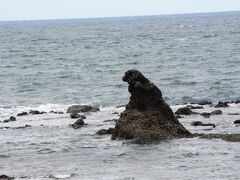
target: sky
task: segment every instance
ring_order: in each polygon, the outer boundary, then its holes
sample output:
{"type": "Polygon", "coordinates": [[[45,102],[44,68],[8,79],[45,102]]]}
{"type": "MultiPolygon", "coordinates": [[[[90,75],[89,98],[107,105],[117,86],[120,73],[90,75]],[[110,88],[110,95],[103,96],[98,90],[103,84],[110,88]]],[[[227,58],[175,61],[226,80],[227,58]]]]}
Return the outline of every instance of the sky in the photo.
{"type": "Polygon", "coordinates": [[[240,0],[0,0],[0,21],[21,20],[55,19],[81,18],[104,17],[132,16],[149,15],[174,14],[208,12],[231,11],[240,11],[240,0]]]}

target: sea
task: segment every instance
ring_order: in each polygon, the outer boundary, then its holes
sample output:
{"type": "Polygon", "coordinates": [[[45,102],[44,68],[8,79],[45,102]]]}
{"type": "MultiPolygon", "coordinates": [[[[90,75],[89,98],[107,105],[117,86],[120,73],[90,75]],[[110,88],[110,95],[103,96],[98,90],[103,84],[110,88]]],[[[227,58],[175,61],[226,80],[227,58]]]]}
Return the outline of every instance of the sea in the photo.
{"type": "MultiPolygon", "coordinates": [[[[239,179],[240,157],[240,144],[227,142],[220,140],[204,140],[199,138],[170,140],[153,143],[137,144],[130,141],[112,141],[110,135],[102,136],[94,135],[100,129],[114,127],[114,121],[107,121],[117,118],[124,109],[123,105],[127,104],[129,100],[128,86],[121,78],[128,69],[136,69],[140,71],[150,80],[161,89],[164,98],[174,111],[188,103],[198,103],[204,100],[216,103],[220,101],[235,101],[240,99],[240,12],[224,12],[222,13],[209,13],[174,15],[127,17],[52,20],[0,22],[0,170],[0,174],[6,174],[17,179],[101,179],[105,180],[162,179],[239,179]],[[70,118],[66,111],[69,106],[74,104],[99,106],[99,112],[85,114],[87,126],[79,129],[74,129],[70,126],[75,120],[70,118]],[[18,113],[36,110],[47,112],[39,115],[16,116],[18,113]],[[11,116],[15,116],[18,121],[2,123],[11,116]]],[[[222,108],[223,114],[206,119],[197,115],[181,118],[180,122],[192,132],[217,133],[238,133],[240,129],[233,124],[234,120],[240,119],[239,115],[232,116],[228,113],[236,114],[240,113],[240,105],[231,104],[229,108],[222,108]],[[216,128],[191,127],[192,120],[200,120],[217,124],[216,128]]],[[[211,111],[215,108],[205,105],[203,111],[211,111]]]]}

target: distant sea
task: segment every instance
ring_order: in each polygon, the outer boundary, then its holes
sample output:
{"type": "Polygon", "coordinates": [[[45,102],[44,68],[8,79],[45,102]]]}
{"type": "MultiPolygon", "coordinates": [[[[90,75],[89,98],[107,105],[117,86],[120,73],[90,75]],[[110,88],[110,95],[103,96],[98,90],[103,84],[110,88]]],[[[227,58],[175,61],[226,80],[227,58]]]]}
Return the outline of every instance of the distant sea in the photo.
{"type": "Polygon", "coordinates": [[[139,70],[160,88],[166,101],[171,104],[179,104],[204,100],[216,101],[221,100],[233,100],[240,99],[240,16],[240,12],[229,12],[227,13],[216,13],[136,17],[108,18],[61,20],[33,21],[0,22],[0,82],[1,86],[0,101],[0,106],[10,106],[44,104],[70,104],[75,103],[100,104],[104,106],[109,106],[127,103],[129,95],[127,91],[127,84],[120,80],[125,71],[133,68],[139,70]]]}
{"type": "MultiPolygon", "coordinates": [[[[227,13],[216,13],[136,17],[85,19],[37,21],[0,22],[0,173],[20,179],[49,180],[60,179],[83,180],[148,180],[152,179],[177,180],[187,179],[202,180],[212,180],[239,179],[240,149],[240,144],[227,142],[220,140],[209,140],[197,138],[178,139],[142,144],[136,144],[129,141],[112,141],[110,135],[102,136],[97,136],[96,131],[113,127],[124,107],[116,107],[127,103],[129,99],[127,83],[121,81],[125,71],[134,68],[139,70],[160,88],[166,102],[170,104],[174,112],[185,103],[197,103],[202,100],[216,102],[220,100],[225,101],[240,100],[240,12],[229,12],[227,13]],[[69,125],[75,122],[66,112],[68,107],[73,104],[84,104],[99,105],[100,111],[92,113],[81,113],[87,118],[83,120],[88,124],[79,129],[74,129],[69,125]],[[46,113],[35,115],[17,116],[18,113],[29,113],[31,109],[46,113]],[[8,121],[11,116],[16,117],[16,121],[8,121]]],[[[239,133],[239,127],[234,125],[234,121],[240,120],[240,104],[230,104],[229,108],[220,108],[222,115],[213,115],[209,118],[205,118],[199,114],[183,117],[178,120],[192,133],[239,133]],[[214,123],[215,128],[201,126],[197,127],[191,125],[192,121],[200,121],[204,123],[214,123]]],[[[199,113],[209,113],[217,109],[207,105],[200,109],[193,110],[199,113]]]]}

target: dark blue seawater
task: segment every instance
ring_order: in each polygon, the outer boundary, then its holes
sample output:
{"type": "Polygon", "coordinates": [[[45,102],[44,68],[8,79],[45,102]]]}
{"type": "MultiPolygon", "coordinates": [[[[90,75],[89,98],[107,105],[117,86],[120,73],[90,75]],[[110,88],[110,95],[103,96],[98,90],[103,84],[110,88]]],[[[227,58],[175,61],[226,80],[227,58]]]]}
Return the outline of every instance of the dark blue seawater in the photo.
{"type": "Polygon", "coordinates": [[[166,100],[169,104],[192,102],[205,99],[214,101],[223,100],[234,100],[240,98],[240,11],[231,13],[219,13],[161,16],[113,18],[61,20],[45,21],[0,22],[0,82],[1,86],[0,105],[10,106],[15,105],[44,104],[53,103],[57,104],[90,103],[102,104],[106,106],[126,103],[128,99],[127,84],[120,80],[125,71],[134,68],[140,70],[147,77],[160,87],[166,100]]]}

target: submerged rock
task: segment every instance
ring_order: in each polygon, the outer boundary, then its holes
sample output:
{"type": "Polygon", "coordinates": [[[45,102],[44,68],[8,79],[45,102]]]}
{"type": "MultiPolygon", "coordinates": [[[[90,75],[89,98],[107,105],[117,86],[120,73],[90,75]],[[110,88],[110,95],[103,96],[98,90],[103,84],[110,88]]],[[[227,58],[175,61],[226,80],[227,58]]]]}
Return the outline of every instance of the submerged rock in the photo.
{"type": "Polygon", "coordinates": [[[26,112],[21,112],[23,113],[18,113],[17,116],[25,116],[29,114],[26,112]]]}
{"type": "Polygon", "coordinates": [[[112,134],[114,130],[114,128],[111,128],[107,129],[102,129],[97,132],[96,135],[103,135],[112,134]]]}
{"type": "Polygon", "coordinates": [[[217,125],[210,123],[204,123],[200,121],[194,121],[190,124],[193,126],[212,126],[214,129],[216,126],[217,125]]]}
{"type": "Polygon", "coordinates": [[[201,101],[197,104],[202,105],[211,105],[212,103],[213,102],[202,100],[204,101],[201,101]]]}
{"type": "Polygon", "coordinates": [[[240,124],[240,120],[236,120],[235,119],[234,124],[240,124]]]}
{"type": "Polygon", "coordinates": [[[211,115],[221,115],[222,113],[222,111],[220,110],[215,110],[211,112],[211,115]]]}
{"type": "Polygon", "coordinates": [[[3,120],[2,124],[3,123],[6,123],[16,121],[16,118],[13,116],[12,115],[9,119],[3,120]]]}
{"type": "Polygon", "coordinates": [[[67,113],[73,113],[77,114],[75,113],[88,112],[95,112],[99,111],[99,108],[94,106],[84,105],[72,105],[74,106],[70,106],[67,110],[67,113]]]}
{"type": "Polygon", "coordinates": [[[210,118],[211,114],[211,113],[204,112],[199,115],[203,116],[205,118],[210,118]]]}
{"type": "Polygon", "coordinates": [[[82,120],[84,119],[78,119],[73,125],[72,123],[72,127],[75,129],[77,129],[83,127],[85,125],[86,125],[84,121],[82,120]]]}
{"type": "Polygon", "coordinates": [[[198,114],[194,112],[188,107],[182,107],[184,108],[180,108],[174,113],[176,114],[181,115],[185,115],[198,114]]]}
{"type": "Polygon", "coordinates": [[[136,70],[130,70],[125,73],[124,78],[122,78],[124,82],[128,82],[129,85],[128,89],[131,95],[129,103],[126,106],[125,111],[121,115],[119,119],[116,124],[115,128],[112,135],[112,139],[129,139],[152,140],[158,140],[172,138],[176,138],[187,137],[191,136],[191,133],[183,127],[181,123],[174,117],[174,114],[169,106],[165,102],[162,97],[160,89],[143,76],[142,73],[136,70]]]}
{"type": "Polygon", "coordinates": [[[70,115],[71,119],[75,119],[79,118],[82,119],[86,119],[86,116],[75,113],[71,113],[70,115]]]}
{"type": "Polygon", "coordinates": [[[203,106],[199,106],[187,105],[186,108],[195,109],[203,109],[203,106]]]}
{"type": "Polygon", "coordinates": [[[43,112],[41,112],[37,110],[31,110],[30,109],[29,114],[36,115],[42,114],[47,113],[42,111],[43,112]]]}

